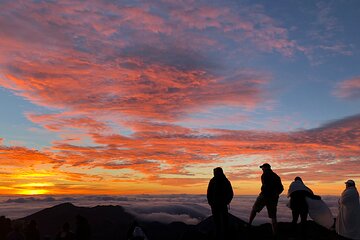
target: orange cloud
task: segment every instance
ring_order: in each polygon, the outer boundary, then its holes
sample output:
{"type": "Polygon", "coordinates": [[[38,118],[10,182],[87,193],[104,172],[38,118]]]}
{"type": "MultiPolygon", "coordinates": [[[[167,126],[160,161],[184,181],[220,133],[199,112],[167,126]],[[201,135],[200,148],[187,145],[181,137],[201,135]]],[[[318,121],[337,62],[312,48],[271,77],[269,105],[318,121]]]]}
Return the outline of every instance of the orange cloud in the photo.
{"type": "MultiPolygon", "coordinates": [[[[168,124],[154,124],[147,122],[140,122],[134,125],[135,134],[129,136],[115,135],[104,135],[97,133],[89,134],[96,146],[77,146],[60,142],[53,145],[51,155],[28,149],[12,147],[2,148],[2,162],[16,168],[28,166],[36,167],[46,163],[52,165],[52,170],[63,179],[52,186],[46,187],[47,191],[64,192],[78,191],[91,193],[90,186],[83,179],[98,178],[98,192],[104,191],[115,192],[117,184],[139,184],[144,181],[148,181],[160,188],[165,185],[177,182],[178,185],[195,184],[199,187],[191,191],[201,191],[211,174],[211,168],[218,165],[223,165],[230,179],[238,183],[257,180],[260,175],[258,165],[262,162],[269,161],[285,181],[291,181],[295,176],[300,175],[305,179],[313,183],[327,184],[331,182],[341,181],[345,178],[358,179],[357,160],[360,150],[357,143],[359,138],[359,116],[354,116],[333,122],[316,129],[289,133],[211,129],[199,129],[195,130],[168,124]],[[117,179],[111,174],[119,171],[132,171],[132,174],[120,174],[117,179]],[[94,169],[101,169],[109,174],[100,173],[91,174],[94,169]],[[74,173],[70,168],[82,169],[83,173],[74,173]],[[70,188],[58,189],[65,181],[70,188]]],[[[254,192],[257,188],[255,183],[254,188],[247,191],[254,192]]],[[[147,190],[136,187],[141,192],[147,190]]]]}
{"type": "Polygon", "coordinates": [[[0,146],[0,157],[1,165],[4,166],[28,167],[30,167],[37,164],[46,163],[54,163],[55,159],[53,158],[52,153],[48,153],[23,147],[14,147],[0,146]]]}
{"type": "MultiPolygon", "coordinates": [[[[232,64],[233,56],[241,50],[257,54],[266,52],[276,52],[289,57],[300,48],[295,41],[289,39],[287,30],[266,14],[263,8],[258,6],[239,8],[174,1],[166,1],[161,4],[153,2],[142,2],[124,7],[115,2],[89,1],[83,2],[62,1],[58,2],[7,2],[2,5],[0,49],[0,65],[4,77],[0,78],[0,85],[33,103],[56,111],[56,113],[25,113],[29,120],[51,131],[58,133],[60,138],[44,149],[35,150],[23,147],[0,146],[1,171],[5,174],[0,176],[1,185],[9,186],[9,191],[69,193],[122,192],[166,191],[169,184],[178,183],[180,187],[172,187],[173,191],[182,191],[181,187],[198,183],[193,191],[201,192],[210,176],[212,166],[223,165],[229,168],[228,175],[237,180],[253,181],[258,175],[258,163],[266,160],[272,163],[282,175],[291,178],[300,172],[309,179],[324,181],[336,181],[346,176],[358,176],[355,169],[359,154],[359,116],[350,117],[316,129],[286,133],[276,132],[212,129],[202,127],[194,129],[179,125],[182,120],[191,119],[191,115],[215,107],[224,106],[252,110],[266,103],[268,96],[266,88],[271,78],[270,74],[232,64]],[[32,168],[35,173],[44,169],[47,174],[30,182],[22,174],[26,168],[32,168]],[[16,178],[11,170],[16,170],[22,181],[16,185],[14,181],[7,182],[9,178],[16,178]],[[337,176],[331,173],[331,169],[337,169],[337,176]],[[199,166],[207,166],[203,173],[199,166]]],[[[340,85],[340,96],[353,96],[344,94],[350,88],[340,85]]],[[[343,83],[354,87],[355,79],[343,83]]]]}

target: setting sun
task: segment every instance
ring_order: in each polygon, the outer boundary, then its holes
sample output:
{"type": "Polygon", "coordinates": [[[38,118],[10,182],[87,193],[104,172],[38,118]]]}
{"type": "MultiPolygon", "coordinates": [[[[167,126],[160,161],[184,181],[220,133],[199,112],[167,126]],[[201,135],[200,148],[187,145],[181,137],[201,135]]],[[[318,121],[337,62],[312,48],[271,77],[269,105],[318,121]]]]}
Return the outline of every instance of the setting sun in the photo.
{"type": "Polygon", "coordinates": [[[49,193],[49,191],[48,190],[40,189],[26,189],[22,190],[20,190],[16,193],[18,194],[23,195],[40,195],[49,193]]]}

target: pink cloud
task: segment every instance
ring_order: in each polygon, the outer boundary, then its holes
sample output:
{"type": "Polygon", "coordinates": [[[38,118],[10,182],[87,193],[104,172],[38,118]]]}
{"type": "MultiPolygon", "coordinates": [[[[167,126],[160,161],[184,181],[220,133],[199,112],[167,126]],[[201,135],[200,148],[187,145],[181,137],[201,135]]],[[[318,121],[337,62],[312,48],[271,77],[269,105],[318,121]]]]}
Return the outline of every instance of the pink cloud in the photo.
{"type": "MultiPolygon", "coordinates": [[[[132,138],[119,135],[93,135],[94,142],[102,145],[97,147],[84,147],[69,145],[55,145],[54,148],[62,158],[69,159],[66,164],[72,164],[76,166],[97,167],[103,167],[107,169],[132,169],[153,177],[161,173],[169,173],[187,175],[186,166],[191,165],[215,163],[223,158],[235,156],[244,156],[253,155],[266,156],[269,160],[282,167],[280,171],[285,174],[293,172],[293,166],[297,166],[303,170],[307,176],[312,176],[313,170],[324,164],[324,169],[330,169],[342,163],[343,174],[356,173],[350,168],[357,164],[350,160],[357,157],[360,150],[355,141],[359,137],[356,133],[360,126],[358,116],[352,117],[325,125],[321,128],[311,130],[288,133],[222,130],[217,129],[199,130],[194,130],[163,124],[139,123],[136,128],[136,133],[132,138]],[[167,167],[161,167],[164,163],[167,167]]],[[[248,166],[243,166],[235,169],[247,172],[246,176],[250,176],[252,169],[248,166]]],[[[329,179],[334,176],[324,173],[324,179],[329,179]]]]}
{"type": "MultiPolygon", "coordinates": [[[[284,180],[288,180],[300,174],[306,179],[325,182],[341,180],[347,176],[353,176],[357,174],[357,160],[360,150],[358,144],[359,116],[355,115],[351,117],[330,123],[316,129],[287,133],[259,131],[250,131],[214,129],[192,129],[164,123],[140,122],[132,122],[134,133],[130,137],[118,134],[107,135],[95,132],[89,135],[94,142],[93,146],[81,146],[70,144],[65,141],[54,142],[52,147],[46,152],[17,147],[2,147],[0,155],[4,164],[18,167],[33,166],[40,164],[51,164],[56,171],[70,167],[90,170],[94,168],[110,171],[133,170],[135,175],[140,174],[140,179],[163,184],[167,184],[177,180],[170,177],[168,183],[164,174],[174,174],[186,179],[190,177],[196,178],[184,180],[184,185],[194,183],[205,183],[204,179],[195,176],[188,166],[195,167],[205,165],[216,165],[228,160],[227,165],[231,166],[229,174],[233,180],[239,179],[250,180],[258,177],[258,164],[263,161],[270,162],[278,172],[282,175],[284,180]],[[259,159],[247,164],[242,164],[242,160],[250,157],[259,159]],[[231,162],[234,157],[240,160],[231,162]],[[333,172],[336,168],[336,178],[333,172]]],[[[78,181],[83,175],[77,175],[68,180],[78,181]]]]}
{"type": "MultiPolygon", "coordinates": [[[[229,67],[229,55],[234,54],[234,48],[228,49],[222,41],[236,42],[240,49],[235,49],[236,54],[244,49],[258,53],[277,52],[285,56],[291,56],[299,47],[295,41],[289,39],[287,30],[267,15],[261,6],[239,9],[215,6],[191,5],[186,2],[142,3],[136,6],[121,7],[115,3],[62,1],[47,3],[26,2],[22,5],[10,2],[4,4],[0,21],[2,37],[0,41],[0,64],[5,77],[0,79],[0,86],[7,88],[35,104],[57,110],[56,114],[26,113],[27,119],[49,130],[63,133],[61,140],[55,141],[45,150],[34,150],[23,147],[0,147],[0,159],[3,165],[11,165],[19,168],[48,163],[58,171],[63,168],[118,170],[133,170],[141,179],[155,179],[159,182],[176,182],[175,178],[162,178],[161,174],[193,175],[189,167],[204,164],[217,164],[229,158],[240,156],[241,160],[250,155],[263,157],[281,167],[280,173],[291,175],[295,165],[300,167],[309,177],[315,179],[314,171],[321,166],[327,170],[340,165],[339,174],[355,173],[354,162],[359,156],[358,136],[359,122],[358,116],[336,122],[318,129],[287,133],[277,132],[228,130],[203,128],[193,129],[177,125],[178,120],[189,119],[190,114],[220,106],[233,107],[252,110],[267,101],[266,87],[271,78],[269,74],[246,68],[229,67]],[[75,144],[80,140],[67,133],[76,130],[91,140],[91,145],[75,144]]],[[[342,82],[336,96],[353,98],[357,93],[347,93],[359,86],[356,79],[342,82]]],[[[242,173],[242,178],[253,178],[254,171],[250,167],[236,163],[231,174],[242,173]]],[[[69,172],[70,181],[80,181],[82,175],[69,172]]],[[[335,179],[329,172],[318,174],[324,180],[335,179]]],[[[205,181],[197,179],[183,180],[185,184],[205,181]]],[[[245,120],[244,116],[235,116],[227,121],[245,120]]],[[[95,175],[88,179],[96,179],[95,175]]]]}
{"type": "Polygon", "coordinates": [[[359,99],[360,97],[360,77],[356,77],[351,79],[345,80],[339,83],[336,87],[334,93],[334,95],[340,98],[349,99],[359,99]]]}
{"type": "Polygon", "coordinates": [[[164,15],[157,14],[152,8],[162,9],[162,6],[143,4],[138,6],[122,8],[114,4],[97,2],[87,5],[81,2],[71,5],[67,1],[59,3],[26,3],[27,7],[18,9],[17,5],[7,4],[8,11],[0,20],[4,26],[6,35],[4,53],[0,60],[4,66],[5,79],[1,80],[0,84],[13,90],[18,94],[39,105],[55,108],[84,112],[103,110],[143,117],[172,120],[200,108],[216,105],[227,105],[242,106],[247,108],[257,106],[262,100],[263,87],[269,79],[268,75],[244,70],[228,72],[214,68],[217,60],[209,58],[206,54],[210,47],[215,50],[223,45],[215,38],[188,31],[193,28],[215,28],[219,31],[227,30],[222,35],[231,39],[245,37],[244,41],[258,45],[259,50],[271,51],[278,50],[289,55],[292,44],[287,38],[285,29],[276,26],[276,23],[264,14],[262,9],[257,10],[257,17],[253,18],[243,11],[244,18],[240,18],[230,7],[219,8],[212,6],[183,10],[168,2],[170,11],[164,15]],[[6,21],[14,12],[23,17],[13,22],[6,21]],[[26,29],[23,36],[13,29],[26,29]],[[121,37],[123,32],[129,32],[129,39],[121,37]],[[260,23],[262,27],[253,31],[253,26],[260,23]],[[164,34],[163,38],[159,38],[158,32],[164,34]],[[36,38],[29,41],[28,35],[36,38]],[[236,33],[240,29],[246,33],[236,33]],[[193,24],[203,24],[201,27],[193,24]],[[195,44],[199,37],[199,44],[195,44]],[[189,45],[190,37],[192,46],[189,45]]]}
{"type": "Polygon", "coordinates": [[[259,5],[253,6],[243,6],[235,12],[229,7],[215,7],[210,6],[192,7],[185,7],[182,9],[176,9],[171,12],[171,16],[182,24],[190,28],[201,30],[209,28],[218,30],[226,37],[241,43],[246,45],[249,43],[254,46],[259,50],[267,52],[275,51],[287,56],[292,56],[294,52],[300,48],[296,42],[288,38],[288,32],[286,28],[282,27],[273,19],[265,14],[264,8],[259,5]]]}
{"type": "Polygon", "coordinates": [[[70,117],[63,114],[35,114],[27,113],[26,115],[29,120],[33,122],[41,125],[47,129],[53,131],[59,131],[72,128],[77,129],[81,129],[91,131],[105,131],[110,129],[107,125],[102,122],[95,120],[92,118],[85,116],[70,117]]]}

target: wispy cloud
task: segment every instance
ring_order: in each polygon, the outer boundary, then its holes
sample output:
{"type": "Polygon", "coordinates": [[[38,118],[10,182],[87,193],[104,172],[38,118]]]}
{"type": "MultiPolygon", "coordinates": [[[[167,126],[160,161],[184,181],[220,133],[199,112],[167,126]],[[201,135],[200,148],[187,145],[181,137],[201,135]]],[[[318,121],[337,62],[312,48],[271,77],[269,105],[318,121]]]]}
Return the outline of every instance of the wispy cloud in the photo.
{"type": "Polygon", "coordinates": [[[300,47],[313,65],[318,65],[322,64],[327,61],[329,57],[336,55],[350,56],[354,54],[354,45],[348,42],[344,36],[344,28],[343,23],[339,21],[338,14],[337,16],[336,11],[337,7],[334,1],[318,1],[315,5],[315,10],[309,15],[314,15],[314,21],[306,31],[307,38],[304,42],[304,46],[300,47]],[[312,41],[308,41],[309,38],[312,41]]]}
{"type": "Polygon", "coordinates": [[[340,98],[352,100],[360,98],[360,77],[356,77],[354,78],[342,81],[339,83],[337,85],[334,91],[334,95],[340,98]]]}

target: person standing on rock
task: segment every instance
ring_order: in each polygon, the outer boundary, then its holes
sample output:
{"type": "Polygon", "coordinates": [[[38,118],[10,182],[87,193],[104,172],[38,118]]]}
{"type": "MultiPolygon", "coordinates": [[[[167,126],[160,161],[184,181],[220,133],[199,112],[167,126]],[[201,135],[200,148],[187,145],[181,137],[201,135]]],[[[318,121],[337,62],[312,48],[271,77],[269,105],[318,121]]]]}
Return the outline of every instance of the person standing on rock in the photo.
{"type": "Polygon", "coordinates": [[[277,212],[277,207],[279,196],[284,189],[280,178],[277,174],[272,171],[270,164],[265,163],[259,167],[264,171],[261,177],[262,187],[261,192],[257,198],[253,206],[249,219],[249,225],[251,225],[257,213],[258,213],[266,206],[268,212],[268,216],[272,221],[272,226],[273,234],[277,234],[277,220],[276,216],[277,212]]]}
{"type": "Polygon", "coordinates": [[[212,211],[214,221],[215,225],[216,235],[216,239],[222,240],[227,238],[228,232],[228,207],[233,197],[233,190],[230,181],[226,177],[221,167],[218,167],[213,170],[214,177],[210,180],[207,191],[207,199],[212,211]]]}
{"type": "Polygon", "coordinates": [[[308,204],[306,200],[306,197],[317,200],[321,199],[321,197],[316,195],[314,195],[313,191],[304,184],[302,180],[298,175],[291,184],[290,184],[288,192],[287,197],[290,198],[290,204],[289,206],[292,211],[292,224],[294,229],[296,229],[297,222],[300,215],[301,223],[301,232],[305,235],[307,218],[309,211],[309,209],[308,204]]]}
{"type": "Polygon", "coordinates": [[[354,180],[348,180],[345,183],[346,187],[341,196],[338,202],[339,204],[339,213],[336,220],[336,226],[335,224],[337,234],[346,238],[360,240],[360,211],[359,198],[359,194],[356,188],[354,180]]]}

